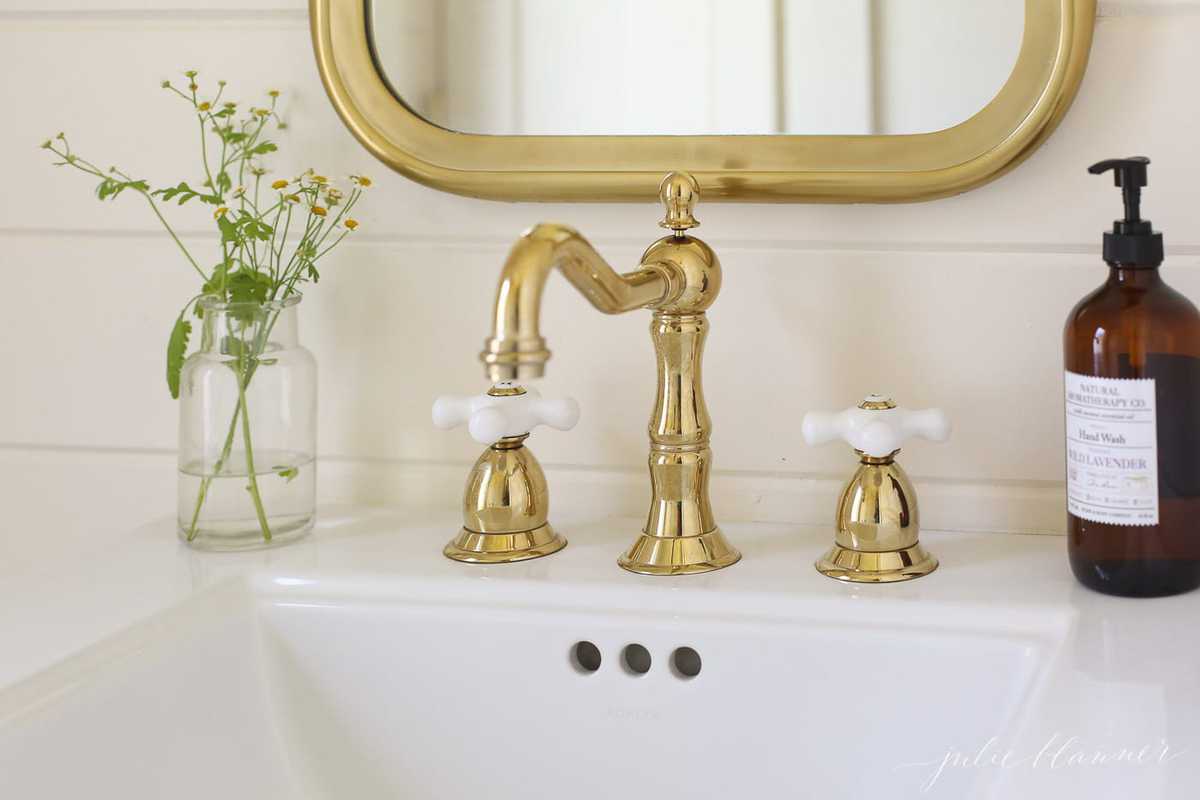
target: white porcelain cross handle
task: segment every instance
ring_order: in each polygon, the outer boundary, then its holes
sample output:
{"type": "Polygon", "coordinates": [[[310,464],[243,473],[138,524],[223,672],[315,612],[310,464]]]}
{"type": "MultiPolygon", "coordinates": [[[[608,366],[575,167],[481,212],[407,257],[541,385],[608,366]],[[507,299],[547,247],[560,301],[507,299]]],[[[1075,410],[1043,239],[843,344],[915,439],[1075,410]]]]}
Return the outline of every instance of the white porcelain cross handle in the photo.
{"type": "Polygon", "coordinates": [[[561,430],[568,430],[574,427],[579,417],[579,405],[573,398],[543,399],[535,389],[522,387],[510,382],[498,383],[487,393],[476,396],[440,396],[435,400],[432,410],[433,425],[439,429],[449,430],[466,422],[471,437],[483,444],[492,444],[503,438],[528,434],[536,425],[546,425],[561,430]]]}
{"type": "Polygon", "coordinates": [[[884,397],[872,395],[861,405],[835,413],[823,412],[808,412],[802,420],[802,433],[807,444],[814,445],[841,438],[857,450],[869,456],[883,458],[896,451],[906,439],[915,436],[941,442],[949,437],[951,427],[948,419],[941,409],[910,410],[897,407],[884,397]]]}

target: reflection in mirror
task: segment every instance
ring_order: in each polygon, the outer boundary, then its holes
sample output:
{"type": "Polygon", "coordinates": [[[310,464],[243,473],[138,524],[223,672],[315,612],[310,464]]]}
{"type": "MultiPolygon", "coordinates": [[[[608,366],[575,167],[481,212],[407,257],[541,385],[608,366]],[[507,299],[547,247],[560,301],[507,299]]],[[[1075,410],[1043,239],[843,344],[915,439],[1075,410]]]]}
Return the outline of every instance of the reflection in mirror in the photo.
{"type": "Polygon", "coordinates": [[[1024,3],[1019,0],[606,0],[600,3],[571,0],[366,0],[376,64],[396,95],[416,113],[438,126],[457,131],[497,135],[876,134],[924,133],[953,127],[985,107],[1005,83],[1017,58],[1024,28],[1024,3]]]}

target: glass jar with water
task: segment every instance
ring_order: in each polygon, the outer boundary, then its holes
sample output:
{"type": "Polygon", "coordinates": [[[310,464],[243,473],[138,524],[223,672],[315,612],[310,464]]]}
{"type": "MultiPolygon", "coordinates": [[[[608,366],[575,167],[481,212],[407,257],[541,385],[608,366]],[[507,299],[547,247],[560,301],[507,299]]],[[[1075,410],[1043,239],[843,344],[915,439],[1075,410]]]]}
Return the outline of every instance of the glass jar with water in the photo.
{"type": "Polygon", "coordinates": [[[259,548],[293,541],[310,532],[315,518],[316,363],[312,354],[298,343],[297,309],[301,296],[296,293],[281,301],[223,303],[207,297],[197,303],[202,317],[200,349],[186,360],[181,376],[179,440],[178,527],[180,539],[199,549],[230,550],[259,548]]]}

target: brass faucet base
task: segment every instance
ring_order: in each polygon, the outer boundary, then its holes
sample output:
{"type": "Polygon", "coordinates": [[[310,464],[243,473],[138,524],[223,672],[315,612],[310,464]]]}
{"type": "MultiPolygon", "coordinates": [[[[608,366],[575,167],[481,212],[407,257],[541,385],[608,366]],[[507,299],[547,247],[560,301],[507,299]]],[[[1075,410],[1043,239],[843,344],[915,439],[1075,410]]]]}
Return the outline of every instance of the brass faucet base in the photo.
{"type": "Polygon", "coordinates": [[[618,560],[619,566],[631,572],[644,575],[661,575],[668,576],[705,573],[727,567],[740,560],[741,555],[726,539],[718,528],[697,536],[681,537],[664,537],[652,536],[642,533],[635,542],[618,560]]]}
{"type": "Polygon", "coordinates": [[[938,561],[919,544],[899,550],[876,552],[849,549],[836,544],[820,559],[814,564],[817,570],[828,577],[843,581],[857,583],[886,583],[904,581],[927,575],[938,567],[938,561]]]}
{"type": "Polygon", "coordinates": [[[567,545],[567,540],[553,530],[551,524],[547,523],[533,530],[516,533],[482,533],[463,527],[457,536],[446,545],[443,552],[446,557],[460,562],[490,564],[518,562],[537,558],[555,553],[567,545]]]}

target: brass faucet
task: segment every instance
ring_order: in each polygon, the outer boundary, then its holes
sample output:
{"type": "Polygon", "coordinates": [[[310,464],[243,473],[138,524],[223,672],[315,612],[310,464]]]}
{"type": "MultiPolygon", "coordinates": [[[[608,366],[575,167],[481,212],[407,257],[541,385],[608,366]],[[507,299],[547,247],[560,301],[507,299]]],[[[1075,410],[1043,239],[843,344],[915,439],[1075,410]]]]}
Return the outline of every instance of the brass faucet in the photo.
{"type": "Polygon", "coordinates": [[[625,569],[646,575],[671,575],[707,572],[734,564],[741,556],[728,542],[715,522],[707,491],[712,457],[710,446],[711,423],[701,387],[701,358],[708,327],[706,312],[721,289],[721,268],[716,256],[706,243],[685,233],[699,224],[692,213],[700,192],[696,180],[686,173],[672,172],[662,182],[659,194],[667,213],[660,225],[672,232],[649,246],[635,271],[619,275],[576,230],[559,224],[539,224],[525,233],[513,247],[502,270],[496,295],[493,332],[480,356],[492,382],[542,377],[550,353],[539,330],[539,312],[544,285],[550,271],[556,266],[596,309],[612,315],[643,308],[653,311],[650,327],[658,369],[656,400],[648,428],[650,441],[649,464],[652,498],[647,521],[640,535],[617,561],[625,569]]]}
{"type": "Polygon", "coordinates": [[[913,579],[934,572],[939,561],[919,543],[919,514],[916,491],[906,473],[895,459],[904,440],[914,436],[944,442],[950,434],[950,423],[940,408],[915,411],[899,408],[888,396],[871,394],[858,405],[838,413],[810,412],[802,418],[802,435],[811,446],[841,438],[851,445],[861,462],[843,489],[837,506],[835,543],[814,566],[822,574],[848,583],[889,583],[913,579]]]}

